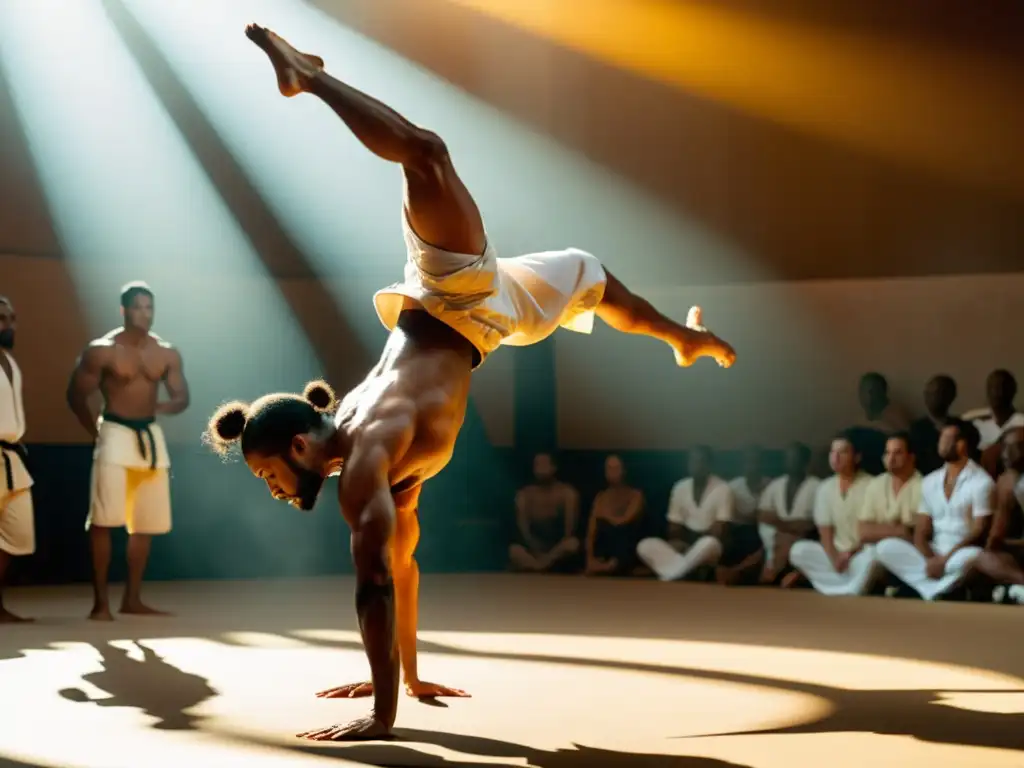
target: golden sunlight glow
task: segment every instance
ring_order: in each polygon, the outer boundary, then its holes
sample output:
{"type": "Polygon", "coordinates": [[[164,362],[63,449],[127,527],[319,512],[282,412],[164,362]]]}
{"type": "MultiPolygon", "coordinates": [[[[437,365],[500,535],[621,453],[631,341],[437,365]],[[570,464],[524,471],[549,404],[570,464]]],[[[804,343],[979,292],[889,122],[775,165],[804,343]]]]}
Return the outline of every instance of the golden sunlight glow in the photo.
{"type": "MultiPolygon", "coordinates": [[[[1019,756],[1011,751],[926,743],[905,735],[841,732],[733,735],[820,721],[834,710],[830,700],[837,691],[949,690],[942,703],[970,708],[972,697],[1003,696],[1003,713],[1012,694],[978,694],[987,690],[1021,690],[1024,680],[965,667],[842,653],[694,642],[561,635],[424,632],[420,666],[425,678],[470,689],[473,699],[452,701],[448,708],[425,707],[404,699],[399,708],[399,727],[459,738],[489,740],[516,754],[499,759],[448,744],[414,744],[417,751],[453,762],[541,765],[557,750],[586,750],[615,757],[647,753],[666,757],[702,756],[762,768],[788,768],[793,765],[861,766],[883,755],[892,764],[1011,766],[1019,756]],[[632,670],[629,664],[658,666],[666,672],[632,670]]],[[[5,686],[18,691],[18,708],[6,715],[0,754],[40,764],[85,768],[130,764],[132,753],[152,755],[151,766],[191,763],[257,766],[339,764],[334,756],[289,751],[297,731],[355,717],[365,711],[368,701],[325,701],[313,697],[316,690],[366,679],[366,664],[355,632],[311,628],[287,632],[230,632],[218,640],[184,637],[58,643],[0,663],[5,686]],[[169,726],[182,711],[191,717],[193,733],[169,726]],[[62,738],[38,738],[42,732],[60,733],[62,738]]]]}
{"type": "Polygon", "coordinates": [[[576,0],[448,0],[576,51],[739,110],[916,166],[1024,198],[1024,166],[1005,160],[1018,155],[1019,138],[1024,128],[1024,107],[1016,77],[990,61],[949,56],[943,52],[883,40],[755,17],[721,4],[698,4],[669,0],[589,0],[584,6],[576,0]]]}

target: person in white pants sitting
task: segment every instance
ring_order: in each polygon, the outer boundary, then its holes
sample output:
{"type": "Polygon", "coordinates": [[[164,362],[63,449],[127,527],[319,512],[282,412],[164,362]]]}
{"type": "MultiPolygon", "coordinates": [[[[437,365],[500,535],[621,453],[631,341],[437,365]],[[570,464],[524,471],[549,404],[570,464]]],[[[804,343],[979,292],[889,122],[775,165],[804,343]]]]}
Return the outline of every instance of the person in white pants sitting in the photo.
{"type": "Polygon", "coordinates": [[[815,499],[813,517],[819,533],[820,541],[803,540],[793,543],[790,554],[790,564],[806,577],[818,592],[828,595],[862,595],[869,585],[874,563],[873,547],[862,548],[857,534],[858,522],[867,489],[873,478],[860,469],[860,455],[848,434],[841,434],[832,440],[828,462],[834,474],[820,484],[815,499]]]}
{"type": "Polygon", "coordinates": [[[696,446],[689,451],[689,471],[691,476],[676,483],[671,493],[667,516],[668,524],[668,538],[645,538],[638,543],[636,550],[639,557],[663,582],[683,579],[701,566],[715,566],[723,555],[722,537],[725,525],[733,519],[734,503],[733,492],[728,483],[712,473],[713,453],[709,446],[696,446]]]}
{"type": "Polygon", "coordinates": [[[978,450],[979,434],[973,423],[951,418],[940,434],[939,454],[945,463],[943,467],[929,474],[922,483],[921,507],[915,521],[913,544],[901,538],[888,538],[878,543],[876,551],[877,557],[884,567],[927,600],[934,600],[948,593],[962,582],[981,553],[993,512],[995,483],[982,467],[970,458],[978,450]]]}
{"type": "Polygon", "coordinates": [[[763,584],[776,584],[791,572],[790,552],[794,542],[814,535],[813,509],[817,491],[822,480],[809,474],[812,453],[809,447],[801,443],[792,443],[787,449],[785,459],[785,474],[772,480],[767,486],[758,504],[759,535],[763,543],[765,554],[763,569],[759,581],[763,584]]]}
{"type": "MultiPolygon", "coordinates": [[[[858,523],[858,534],[862,547],[874,550],[877,543],[889,539],[902,539],[909,542],[913,540],[914,525],[916,517],[921,508],[921,492],[923,477],[917,469],[917,448],[909,432],[901,432],[890,436],[887,441],[883,460],[887,471],[882,475],[872,478],[867,488],[858,523]]],[[[868,587],[884,572],[875,552],[868,587]]],[[[937,448],[928,448],[928,454],[937,453],[937,448]]]]}
{"type": "Polygon", "coordinates": [[[996,506],[985,552],[975,561],[975,570],[991,578],[997,585],[993,592],[993,602],[1003,602],[1006,598],[1012,603],[1024,605],[1024,427],[1014,427],[1005,432],[1002,438],[1002,462],[1004,469],[996,484],[996,506]]]}

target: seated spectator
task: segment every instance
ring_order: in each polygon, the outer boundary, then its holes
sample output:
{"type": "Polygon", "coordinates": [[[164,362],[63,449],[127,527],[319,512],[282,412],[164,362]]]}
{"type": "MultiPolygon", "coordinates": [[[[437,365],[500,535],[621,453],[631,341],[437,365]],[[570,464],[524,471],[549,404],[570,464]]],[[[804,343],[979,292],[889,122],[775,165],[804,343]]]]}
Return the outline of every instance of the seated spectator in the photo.
{"type": "Polygon", "coordinates": [[[939,433],[950,416],[950,410],[957,396],[957,387],[955,381],[948,375],[941,374],[933,377],[927,382],[924,392],[924,400],[926,415],[914,421],[910,428],[910,440],[918,471],[925,475],[940,468],[943,464],[938,452],[939,433]]]}
{"type": "Polygon", "coordinates": [[[671,492],[667,516],[668,524],[667,539],[645,538],[637,544],[637,556],[663,581],[682,580],[702,566],[714,567],[722,557],[724,528],[733,518],[733,493],[728,484],[712,472],[713,454],[711,447],[697,446],[689,451],[689,477],[677,482],[671,492]]]}
{"type": "Polygon", "coordinates": [[[811,449],[803,443],[794,443],[786,450],[786,474],[769,482],[758,504],[758,517],[760,537],[764,545],[765,561],[760,578],[761,584],[778,583],[790,566],[789,553],[795,541],[814,536],[813,507],[820,479],[807,474],[811,458],[811,449]]]}
{"type": "Polygon", "coordinates": [[[516,496],[516,518],[520,541],[512,544],[509,550],[510,561],[514,569],[530,572],[564,571],[573,569],[575,557],[580,552],[580,543],[576,536],[579,502],[578,492],[570,485],[559,481],[556,476],[557,467],[551,454],[541,453],[535,456],[533,463],[534,482],[520,490],[516,496]]]}
{"type": "Polygon", "coordinates": [[[939,452],[945,462],[944,467],[931,473],[923,480],[921,508],[915,520],[913,544],[902,538],[888,538],[878,543],[876,551],[878,559],[886,569],[927,600],[934,600],[947,594],[962,583],[983,550],[993,510],[995,484],[989,475],[970,457],[976,454],[979,438],[977,430],[970,422],[952,418],[940,435],[939,452]]]}
{"type": "Polygon", "coordinates": [[[608,486],[598,493],[593,502],[586,540],[586,575],[621,575],[632,574],[638,565],[635,554],[636,545],[641,535],[643,520],[644,497],[641,491],[626,484],[624,466],[619,456],[609,455],[605,462],[605,478],[608,486]]]}
{"type": "Polygon", "coordinates": [[[1014,401],[1017,391],[1017,383],[1013,375],[1007,370],[1000,369],[992,372],[986,380],[986,395],[989,408],[973,411],[962,418],[972,420],[980,435],[979,449],[983,452],[979,463],[994,477],[999,475],[999,461],[1002,450],[1001,437],[1009,429],[1024,426],[1024,414],[1017,412],[1014,401]]]}
{"type": "Polygon", "coordinates": [[[820,541],[801,540],[794,543],[790,555],[790,563],[808,579],[816,590],[827,595],[859,595],[866,591],[874,570],[874,547],[861,548],[858,533],[858,521],[863,505],[866,491],[873,478],[859,468],[860,457],[848,435],[843,434],[832,440],[829,462],[834,474],[819,485],[816,495],[813,514],[820,541]]]}
{"type": "Polygon", "coordinates": [[[858,537],[864,547],[875,545],[881,541],[894,538],[912,542],[916,516],[921,507],[921,492],[923,477],[917,469],[913,445],[908,433],[897,433],[887,440],[885,459],[886,473],[872,479],[866,491],[858,522],[858,537]]]}
{"type": "Polygon", "coordinates": [[[1019,604],[1024,604],[1024,428],[1016,427],[1003,434],[1003,463],[1006,468],[999,478],[996,488],[996,508],[985,552],[975,561],[975,569],[998,583],[993,595],[995,602],[1002,602],[1004,598],[1019,604]]]}
{"type": "Polygon", "coordinates": [[[864,417],[862,421],[848,430],[849,436],[862,455],[862,469],[869,474],[876,475],[884,471],[882,460],[888,435],[898,431],[903,431],[909,428],[909,421],[904,412],[890,400],[887,380],[880,373],[870,372],[861,377],[858,390],[859,401],[864,412],[864,417]]]}
{"type": "Polygon", "coordinates": [[[723,543],[725,551],[716,573],[719,583],[731,585],[756,582],[761,572],[764,560],[764,551],[758,528],[757,516],[758,502],[771,479],[763,475],[763,452],[760,446],[751,446],[745,451],[743,474],[729,482],[734,498],[733,520],[726,525],[725,539],[723,543]]]}

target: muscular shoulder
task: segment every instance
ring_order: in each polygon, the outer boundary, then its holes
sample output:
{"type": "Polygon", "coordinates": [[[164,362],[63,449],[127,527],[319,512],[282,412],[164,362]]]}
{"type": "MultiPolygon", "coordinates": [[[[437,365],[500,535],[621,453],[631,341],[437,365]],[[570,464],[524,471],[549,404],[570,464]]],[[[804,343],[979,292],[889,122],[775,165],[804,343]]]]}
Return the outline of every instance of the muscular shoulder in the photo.
{"type": "Polygon", "coordinates": [[[572,499],[578,497],[578,492],[575,487],[568,483],[562,482],[557,482],[557,489],[560,496],[564,499],[572,499]]]}
{"type": "Polygon", "coordinates": [[[373,463],[384,462],[392,465],[400,460],[409,449],[415,432],[416,410],[412,403],[404,399],[396,398],[379,402],[359,429],[353,441],[350,461],[353,465],[368,460],[373,463]]]}
{"type": "Polygon", "coordinates": [[[181,362],[182,358],[180,351],[171,343],[162,339],[154,334],[151,334],[151,338],[156,342],[157,347],[165,357],[169,363],[177,362],[181,362]]]}
{"type": "Polygon", "coordinates": [[[85,367],[96,368],[105,366],[112,358],[115,346],[115,337],[111,334],[93,340],[89,342],[81,354],[79,364],[85,367]]]}
{"type": "Polygon", "coordinates": [[[997,489],[1003,492],[1013,492],[1016,488],[1021,479],[1021,474],[1013,470],[1006,470],[1001,473],[996,481],[997,489]]]}

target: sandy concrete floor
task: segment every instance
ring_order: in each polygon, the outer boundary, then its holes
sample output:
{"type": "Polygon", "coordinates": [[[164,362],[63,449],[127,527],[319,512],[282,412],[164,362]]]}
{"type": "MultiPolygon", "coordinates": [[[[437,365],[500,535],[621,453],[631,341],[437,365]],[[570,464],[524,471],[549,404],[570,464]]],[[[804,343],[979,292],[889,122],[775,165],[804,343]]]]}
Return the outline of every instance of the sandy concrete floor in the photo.
{"type": "Polygon", "coordinates": [[[553,577],[423,576],[420,673],[427,680],[468,689],[474,697],[432,706],[405,698],[400,707],[396,742],[324,746],[295,739],[295,732],[352,719],[367,710],[367,700],[321,701],[315,691],[367,677],[354,620],[352,580],[153,584],[147,598],[177,615],[172,618],[122,618],[110,625],[86,622],[87,588],[14,590],[9,595],[10,608],[40,617],[34,625],[0,627],[0,765],[82,768],[149,768],[153,766],[469,766],[741,768],[1022,767],[1024,763],[1024,610],[1009,606],[820,597],[804,591],[727,590],[713,586],[553,577]]]}

